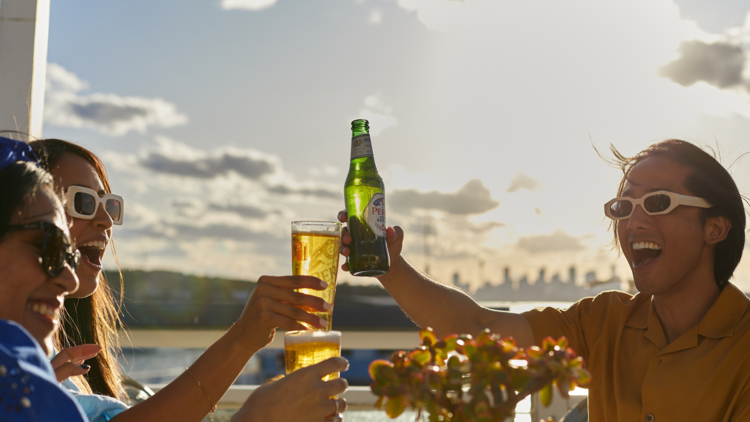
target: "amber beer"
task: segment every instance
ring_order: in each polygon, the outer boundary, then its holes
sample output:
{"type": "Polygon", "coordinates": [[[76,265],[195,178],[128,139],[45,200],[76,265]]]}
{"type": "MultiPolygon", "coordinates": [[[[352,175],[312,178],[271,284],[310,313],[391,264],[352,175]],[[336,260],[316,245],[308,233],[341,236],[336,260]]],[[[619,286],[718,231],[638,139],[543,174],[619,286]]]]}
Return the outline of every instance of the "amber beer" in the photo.
{"type": "MultiPolygon", "coordinates": [[[[292,253],[293,275],[309,275],[314,276],[328,283],[326,290],[300,289],[296,290],[302,293],[319,297],[331,305],[331,309],[326,312],[320,312],[310,309],[304,309],[328,322],[325,330],[332,330],[332,317],[338,267],[341,230],[341,224],[336,222],[304,221],[294,221],[292,225],[292,253]]],[[[317,328],[302,322],[307,328],[317,330],[317,328]]]]}
{"type": "MultiPolygon", "coordinates": [[[[341,348],[340,344],[341,336],[341,332],[337,331],[290,331],[285,333],[284,341],[285,345],[285,357],[286,373],[289,374],[297,370],[323,361],[333,357],[337,357],[341,355],[341,348]]],[[[325,382],[339,377],[339,373],[335,372],[322,378],[325,382]]]]}

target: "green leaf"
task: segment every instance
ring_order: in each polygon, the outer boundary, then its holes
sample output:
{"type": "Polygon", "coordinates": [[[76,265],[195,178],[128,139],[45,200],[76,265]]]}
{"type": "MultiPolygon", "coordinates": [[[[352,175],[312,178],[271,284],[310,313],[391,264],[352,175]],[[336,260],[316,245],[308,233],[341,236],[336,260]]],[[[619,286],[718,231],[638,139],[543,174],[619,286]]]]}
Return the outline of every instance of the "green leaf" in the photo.
{"type": "Polygon", "coordinates": [[[385,360],[379,359],[374,361],[370,364],[368,372],[369,371],[370,378],[374,380],[378,381],[380,381],[376,378],[380,367],[385,366],[393,367],[392,363],[385,360]]]}
{"type": "Polygon", "coordinates": [[[477,355],[477,349],[475,345],[470,343],[464,346],[465,353],[468,358],[474,360],[477,355]]]}
{"type": "Polygon", "coordinates": [[[390,383],[397,384],[400,382],[398,374],[395,369],[391,366],[381,365],[377,369],[375,381],[384,384],[390,383]]]}
{"type": "Polygon", "coordinates": [[[427,328],[420,331],[420,337],[424,346],[430,346],[434,345],[437,341],[437,339],[432,329],[431,328],[427,328]]]}
{"type": "Polygon", "coordinates": [[[542,342],[542,344],[541,349],[547,352],[553,351],[556,345],[556,344],[555,340],[551,337],[545,337],[542,342]]]}
{"type": "Polygon", "coordinates": [[[405,409],[405,405],[404,401],[405,401],[403,397],[393,397],[389,398],[386,404],[386,413],[390,419],[394,419],[403,413],[405,409]]]}
{"type": "Polygon", "coordinates": [[[443,348],[446,352],[450,352],[456,349],[458,340],[458,336],[456,334],[452,334],[447,336],[446,336],[441,340],[446,344],[443,348]]]}
{"type": "Polygon", "coordinates": [[[429,362],[431,358],[431,353],[427,350],[414,350],[409,354],[409,358],[417,362],[422,366],[423,366],[429,362]]]}
{"type": "Polygon", "coordinates": [[[395,363],[398,362],[402,361],[407,358],[407,353],[404,351],[397,351],[392,354],[391,358],[391,362],[395,363]]]}
{"type": "Polygon", "coordinates": [[[543,406],[547,407],[551,404],[552,398],[552,388],[550,384],[546,384],[540,391],[539,394],[540,400],[543,406]]]}

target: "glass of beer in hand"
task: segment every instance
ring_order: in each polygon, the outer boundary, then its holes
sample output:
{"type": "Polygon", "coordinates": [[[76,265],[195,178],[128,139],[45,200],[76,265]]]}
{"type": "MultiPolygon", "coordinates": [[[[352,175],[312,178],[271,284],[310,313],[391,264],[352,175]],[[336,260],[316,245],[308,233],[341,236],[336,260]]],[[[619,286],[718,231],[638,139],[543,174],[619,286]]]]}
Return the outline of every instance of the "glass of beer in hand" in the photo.
{"type": "MultiPolygon", "coordinates": [[[[341,332],[337,331],[290,331],[285,333],[284,341],[286,373],[289,374],[297,370],[323,361],[332,357],[339,357],[341,354],[341,332]]],[[[339,377],[339,372],[327,375],[321,379],[325,381],[331,380],[339,377]]],[[[337,398],[337,395],[331,398],[337,398]]]]}
{"type": "MultiPolygon", "coordinates": [[[[297,289],[298,292],[319,297],[331,305],[331,310],[322,313],[312,309],[304,309],[328,322],[325,331],[330,331],[332,327],[333,302],[335,296],[341,234],[341,224],[337,222],[307,221],[294,221],[292,225],[292,253],[293,275],[308,275],[316,277],[328,283],[327,289],[321,291],[310,289],[297,289]]],[[[310,329],[318,329],[305,323],[301,323],[310,329]]]]}

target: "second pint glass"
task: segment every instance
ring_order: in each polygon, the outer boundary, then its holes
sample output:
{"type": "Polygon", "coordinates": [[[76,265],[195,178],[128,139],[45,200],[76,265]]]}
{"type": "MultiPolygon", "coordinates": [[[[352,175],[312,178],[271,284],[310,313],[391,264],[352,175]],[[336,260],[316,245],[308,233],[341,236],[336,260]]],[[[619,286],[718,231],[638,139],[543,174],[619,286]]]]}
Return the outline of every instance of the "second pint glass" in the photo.
{"type": "MultiPolygon", "coordinates": [[[[336,222],[308,221],[294,221],[292,225],[292,253],[293,275],[307,275],[314,276],[328,283],[326,290],[300,289],[296,290],[302,293],[319,297],[331,305],[331,309],[327,312],[319,312],[307,309],[307,311],[314,314],[327,322],[326,330],[332,330],[332,317],[338,269],[341,229],[341,224],[336,222]]],[[[317,329],[303,322],[307,328],[317,329]]]]}
{"type": "MultiPolygon", "coordinates": [[[[337,357],[341,355],[341,332],[337,331],[290,331],[285,333],[284,341],[286,374],[289,374],[297,370],[323,361],[332,357],[337,357]]],[[[325,382],[339,377],[339,372],[329,374],[322,378],[325,382]]]]}

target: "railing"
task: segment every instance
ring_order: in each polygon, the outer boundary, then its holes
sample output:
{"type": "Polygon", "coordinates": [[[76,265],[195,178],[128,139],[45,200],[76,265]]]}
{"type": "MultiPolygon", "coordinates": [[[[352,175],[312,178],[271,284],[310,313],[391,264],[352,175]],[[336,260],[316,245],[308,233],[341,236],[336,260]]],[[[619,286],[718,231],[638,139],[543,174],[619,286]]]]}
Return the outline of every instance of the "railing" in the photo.
{"type": "MultiPolygon", "coordinates": [[[[122,347],[143,348],[207,348],[225,333],[220,330],[150,330],[136,329],[119,335],[122,347]]],[[[406,350],[413,349],[419,342],[416,331],[345,331],[342,336],[342,349],[373,349],[406,350]]],[[[530,420],[535,421],[551,416],[557,419],[586,396],[586,390],[576,389],[571,394],[571,398],[566,400],[556,394],[550,407],[545,408],[540,405],[536,396],[522,408],[518,409],[519,413],[529,413],[530,420]]],[[[376,399],[368,387],[352,386],[343,396],[347,401],[350,410],[373,409],[376,399]]],[[[249,385],[233,385],[219,402],[219,407],[227,409],[239,408],[257,386],[249,385]]],[[[283,332],[277,332],[275,339],[266,347],[272,349],[283,349],[283,332]]],[[[149,385],[155,392],[164,387],[163,383],[149,385]]]]}

